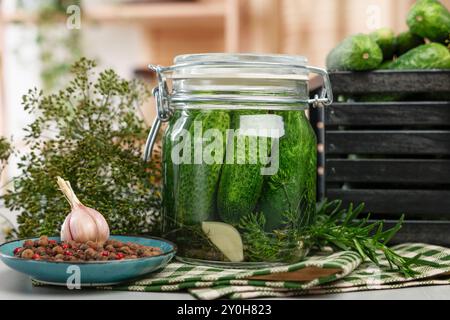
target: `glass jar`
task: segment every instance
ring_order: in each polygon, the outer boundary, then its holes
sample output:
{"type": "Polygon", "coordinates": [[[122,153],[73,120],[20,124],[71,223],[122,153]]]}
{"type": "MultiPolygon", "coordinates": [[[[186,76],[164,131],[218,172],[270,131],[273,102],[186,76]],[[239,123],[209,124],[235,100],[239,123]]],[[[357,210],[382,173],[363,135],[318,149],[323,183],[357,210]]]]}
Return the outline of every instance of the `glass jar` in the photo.
{"type": "Polygon", "coordinates": [[[333,100],[327,71],[306,65],[306,58],[298,56],[241,54],[195,54],[176,57],[172,67],[149,66],[156,72],[159,84],[154,90],[158,115],[150,133],[145,154],[148,159],[161,122],[168,122],[163,138],[163,194],[162,227],[164,236],[178,244],[180,258],[191,262],[200,260],[219,261],[227,265],[238,263],[238,265],[299,261],[308,251],[308,241],[305,231],[315,217],[316,191],[316,139],[306,113],[309,104],[329,104],[333,100]],[[321,94],[309,99],[308,76],[312,71],[324,77],[325,88],[321,94]]]}

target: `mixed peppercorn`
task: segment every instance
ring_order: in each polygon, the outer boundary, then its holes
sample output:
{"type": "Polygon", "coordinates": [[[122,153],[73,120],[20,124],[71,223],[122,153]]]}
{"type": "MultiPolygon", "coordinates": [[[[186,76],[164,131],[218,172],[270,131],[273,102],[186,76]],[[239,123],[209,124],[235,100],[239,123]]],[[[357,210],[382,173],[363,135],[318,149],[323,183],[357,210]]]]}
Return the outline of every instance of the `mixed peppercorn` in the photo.
{"type": "Polygon", "coordinates": [[[14,249],[14,256],[27,259],[50,261],[68,261],[72,262],[83,261],[102,261],[113,260],[134,259],[154,256],[162,254],[161,249],[157,247],[145,246],[139,244],[127,242],[127,243],[115,240],[109,240],[102,244],[92,241],[88,241],[84,243],[74,242],[76,241],[59,242],[50,239],[46,236],[42,236],[37,240],[28,240],[24,241],[23,246],[14,249]]]}

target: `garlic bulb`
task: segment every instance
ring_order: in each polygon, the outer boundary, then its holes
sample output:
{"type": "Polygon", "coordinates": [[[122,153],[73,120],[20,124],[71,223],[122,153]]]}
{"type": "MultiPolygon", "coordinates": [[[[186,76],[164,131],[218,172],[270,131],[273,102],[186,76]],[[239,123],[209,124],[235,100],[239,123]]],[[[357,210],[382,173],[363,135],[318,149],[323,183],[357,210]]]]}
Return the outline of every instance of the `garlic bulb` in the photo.
{"type": "Polygon", "coordinates": [[[71,211],[67,217],[66,217],[61,229],[61,241],[67,241],[86,242],[90,240],[99,243],[104,243],[109,237],[110,232],[108,224],[102,214],[91,208],[84,206],[77,197],[72,189],[69,181],[65,181],[61,177],[57,177],[57,182],[60,189],[64,194],[71,206],[71,211]]]}

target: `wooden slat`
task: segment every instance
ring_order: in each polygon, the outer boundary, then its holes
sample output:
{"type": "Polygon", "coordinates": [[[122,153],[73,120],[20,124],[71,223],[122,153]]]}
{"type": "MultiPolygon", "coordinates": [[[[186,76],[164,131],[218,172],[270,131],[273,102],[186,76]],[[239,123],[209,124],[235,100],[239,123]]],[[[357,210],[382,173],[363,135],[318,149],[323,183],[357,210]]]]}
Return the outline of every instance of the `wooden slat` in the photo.
{"type": "Polygon", "coordinates": [[[394,92],[410,93],[417,92],[450,92],[450,70],[414,70],[394,71],[390,70],[388,71],[354,72],[334,72],[330,73],[330,77],[334,94],[347,93],[352,94],[381,92],[385,93],[394,92]]]}
{"type": "Polygon", "coordinates": [[[450,160],[415,160],[393,159],[362,159],[358,160],[338,159],[328,159],[326,163],[326,178],[328,182],[350,182],[373,183],[401,183],[424,184],[433,184],[437,183],[444,184],[450,184],[450,160]]]}
{"type": "Polygon", "coordinates": [[[355,204],[365,202],[365,211],[378,214],[405,214],[406,218],[410,218],[420,216],[445,218],[450,219],[450,190],[400,190],[368,189],[354,189],[350,190],[338,189],[327,189],[327,199],[341,199],[344,205],[348,205],[351,202],[355,204]]]}
{"type": "MultiPolygon", "coordinates": [[[[410,242],[422,243],[426,243],[450,247],[450,238],[449,234],[450,226],[450,221],[405,221],[402,226],[399,232],[395,235],[390,244],[398,244],[410,242]]],[[[394,226],[395,221],[386,221],[385,226],[389,228],[394,226]]]]}
{"type": "Polygon", "coordinates": [[[414,125],[450,125],[450,101],[444,102],[397,102],[375,103],[334,103],[330,106],[325,108],[326,116],[325,121],[326,125],[344,125],[367,126],[414,125]]]}
{"type": "Polygon", "coordinates": [[[446,130],[398,131],[379,131],[372,130],[368,131],[326,131],[326,152],[329,154],[378,154],[433,155],[439,154],[446,155],[450,155],[450,131],[446,130]]]}

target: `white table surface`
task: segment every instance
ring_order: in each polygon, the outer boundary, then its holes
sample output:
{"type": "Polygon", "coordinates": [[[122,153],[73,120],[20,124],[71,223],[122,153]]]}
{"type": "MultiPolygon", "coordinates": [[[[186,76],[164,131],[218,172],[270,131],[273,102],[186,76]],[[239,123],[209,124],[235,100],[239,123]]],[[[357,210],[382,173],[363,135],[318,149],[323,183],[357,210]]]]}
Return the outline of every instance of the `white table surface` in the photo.
{"type": "MultiPolygon", "coordinates": [[[[54,287],[33,287],[30,280],[27,276],[11,270],[7,266],[0,262],[0,300],[19,299],[87,299],[91,300],[104,299],[117,299],[162,300],[166,299],[175,300],[193,300],[194,298],[186,293],[174,293],[122,292],[117,292],[94,290],[68,290],[64,288],[54,287]]],[[[403,289],[370,291],[302,297],[299,299],[318,299],[349,300],[385,299],[389,300],[402,299],[422,299],[426,300],[439,299],[450,299],[450,286],[435,286],[408,288],[403,289]]]]}
{"type": "MultiPolygon", "coordinates": [[[[32,286],[29,277],[10,269],[0,261],[0,300],[11,299],[86,299],[90,300],[101,299],[117,299],[162,300],[166,299],[177,300],[193,300],[194,298],[187,293],[162,293],[113,291],[89,290],[68,290],[64,288],[56,287],[36,287],[32,286]]],[[[360,300],[385,299],[391,300],[400,299],[418,299],[431,300],[450,299],[450,285],[446,286],[437,286],[419,287],[389,290],[379,290],[337,294],[300,297],[294,299],[321,299],[344,300],[360,300]]],[[[4,214],[9,212],[0,206],[0,213],[4,214]]],[[[10,213],[7,217],[13,221],[14,216],[10,213]]]]}

